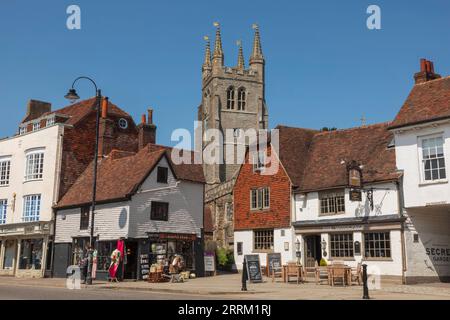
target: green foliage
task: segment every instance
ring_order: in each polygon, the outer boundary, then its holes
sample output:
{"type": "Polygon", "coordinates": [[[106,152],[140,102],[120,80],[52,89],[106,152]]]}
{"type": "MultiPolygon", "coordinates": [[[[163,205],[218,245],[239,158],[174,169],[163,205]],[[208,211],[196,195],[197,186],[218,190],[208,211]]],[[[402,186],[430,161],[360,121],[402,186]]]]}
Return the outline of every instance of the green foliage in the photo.
{"type": "Polygon", "coordinates": [[[327,266],[327,262],[326,259],[322,258],[321,258],[320,262],[320,266],[327,266]]]}
{"type": "Polygon", "coordinates": [[[232,250],[229,250],[225,248],[217,248],[216,253],[218,265],[222,267],[231,266],[234,262],[234,255],[232,250]]]}

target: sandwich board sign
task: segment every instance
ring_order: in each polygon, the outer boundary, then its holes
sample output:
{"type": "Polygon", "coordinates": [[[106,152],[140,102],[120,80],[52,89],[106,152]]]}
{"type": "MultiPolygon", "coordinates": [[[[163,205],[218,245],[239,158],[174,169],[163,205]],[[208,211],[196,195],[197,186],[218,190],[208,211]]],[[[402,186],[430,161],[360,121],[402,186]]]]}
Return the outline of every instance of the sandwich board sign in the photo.
{"type": "Polygon", "coordinates": [[[247,275],[250,282],[262,282],[261,266],[260,264],[259,255],[245,255],[246,264],[247,270],[247,275]]]}

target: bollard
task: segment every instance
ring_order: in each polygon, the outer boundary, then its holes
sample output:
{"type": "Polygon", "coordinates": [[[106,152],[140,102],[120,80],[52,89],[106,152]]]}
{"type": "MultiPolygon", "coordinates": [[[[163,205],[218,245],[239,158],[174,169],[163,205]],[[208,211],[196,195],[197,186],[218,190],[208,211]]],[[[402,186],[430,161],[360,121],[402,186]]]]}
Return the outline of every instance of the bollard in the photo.
{"type": "Polygon", "coordinates": [[[246,283],[247,279],[247,270],[246,265],[246,261],[245,257],[243,263],[242,280],[242,286],[241,291],[247,291],[247,287],[246,283]]]}
{"type": "Polygon", "coordinates": [[[367,265],[365,264],[362,265],[363,271],[363,299],[370,299],[369,296],[367,280],[367,265]]]}

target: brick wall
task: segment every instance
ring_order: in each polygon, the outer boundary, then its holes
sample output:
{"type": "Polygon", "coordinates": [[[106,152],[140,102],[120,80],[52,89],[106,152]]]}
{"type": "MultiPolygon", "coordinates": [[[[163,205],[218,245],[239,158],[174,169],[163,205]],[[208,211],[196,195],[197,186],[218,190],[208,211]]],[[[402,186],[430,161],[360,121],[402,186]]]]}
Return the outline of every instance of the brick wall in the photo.
{"type": "Polygon", "coordinates": [[[234,195],[234,230],[260,229],[267,228],[281,228],[290,226],[291,204],[291,199],[290,195],[291,186],[290,181],[284,169],[280,165],[278,171],[272,175],[262,175],[253,171],[253,165],[248,163],[248,155],[245,163],[241,169],[233,191],[234,195]],[[252,188],[265,187],[270,187],[270,209],[256,211],[250,210],[250,191],[252,188]]]}
{"type": "MultiPolygon", "coordinates": [[[[93,112],[73,127],[66,127],[63,142],[63,149],[61,171],[61,180],[58,201],[64,195],[93,159],[95,143],[95,128],[96,114],[93,112]]],[[[120,150],[137,152],[137,132],[136,128],[130,119],[128,119],[129,127],[124,130],[117,129],[117,124],[118,118],[110,117],[112,121],[108,121],[109,125],[114,126],[113,134],[108,138],[103,147],[107,153],[114,148],[120,150]]]]}

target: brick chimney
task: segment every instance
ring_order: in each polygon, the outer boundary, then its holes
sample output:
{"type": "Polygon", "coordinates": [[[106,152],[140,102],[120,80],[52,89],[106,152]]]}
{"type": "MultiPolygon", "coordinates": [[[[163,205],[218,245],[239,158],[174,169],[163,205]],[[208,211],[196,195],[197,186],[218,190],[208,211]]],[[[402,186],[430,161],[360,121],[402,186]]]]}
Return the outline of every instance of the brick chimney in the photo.
{"type": "Polygon", "coordinates": [[[28,101],[27,108],[26,119],[34,119],[38,118],[44,114],[44,113],[52,111],[51,110],[51,103],[31,99],[28,101]]]}
{"type": "Polygon", "coordinates": [[[114,138],[115,134],[114,121],[108,118],[109,98],[105,96],[101,102],[101,115],[99,123],[99,137],[98,152],[98,156],[101,157],[107,155],[112,151],[114,144],[114,138]]]}
{"type": "Polygon", "coordinates": [[[140,150],[150,143],[155,144],[156,142],[156,125],[153,124],[153,111],[150,107],[148,110],[148,115],[147,120],[145,114],[143,114],[141,118],[141,122],[138,126],[138,146],[139,150],[140,150]]]}
{"type": "Polygon", "coordinates": [[[420,72],[415,73],[414,76],[415,84],[423,83],[432,80],[437,79],[442,77],[438,74],[434,72],[434,67],[433,62],[423,58],[421,59],[420,60],[420,72]]]}

